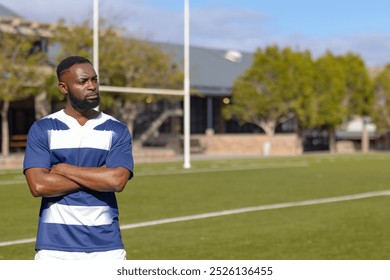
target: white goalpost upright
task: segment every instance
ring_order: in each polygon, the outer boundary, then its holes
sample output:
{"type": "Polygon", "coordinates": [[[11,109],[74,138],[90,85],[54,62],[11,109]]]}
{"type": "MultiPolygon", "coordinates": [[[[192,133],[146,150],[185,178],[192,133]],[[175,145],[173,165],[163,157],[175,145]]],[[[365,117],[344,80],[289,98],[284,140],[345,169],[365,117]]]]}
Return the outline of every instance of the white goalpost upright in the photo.
{"type": "Polygon", "coordinates": [[[191,168],[190,157],[190,55],[189,46],[190,32],[189,25],[190,27],[189,20],[189,0],[184,0],[184,60],[184,163],[183,167],[189,169],[187,168],[191,168]]]}
{"type": "Polygon", "coordinates": [[[93,62],[94,68],[97,74],[99,73],[99,1],[97,0],[93,0],[93,62]]]}
{"type": "MultiPolygon", "coordinates": [[[[120,87],[105,85],[100,85],[100,89],[104,91],[128,93],[152,94],[178,95],[183,96],[184,100],[183,105],[184,117],[183,121],[184,127],[183,139],[184,143],[183,156],[184,160],[183,167],[187,169],[191,168],[190,153],[190,68],[189,64],[190,54],[189,46],[190,44],[189,40],[190,36],[189,21],[189,0],[184,0],[184,82],[184,86],[183,90],[149,88],[120,87]]],[[[99,0],[93,0],[93,62],[96,73],[99,73],[99,4],[99,0]]]]}

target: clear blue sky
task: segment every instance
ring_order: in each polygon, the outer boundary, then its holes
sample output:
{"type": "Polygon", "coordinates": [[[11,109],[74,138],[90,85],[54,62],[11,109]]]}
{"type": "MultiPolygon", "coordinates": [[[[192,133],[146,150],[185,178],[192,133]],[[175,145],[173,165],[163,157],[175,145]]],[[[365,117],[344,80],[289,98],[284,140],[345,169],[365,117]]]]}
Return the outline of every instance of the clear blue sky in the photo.
{"type": "MultiPolygon", "coordinates": [[[[310,50],[315,57],[329,50],[336,54],[344,54],[349,51],[360,54],[368,66],[382,65],[390,63],[390,0],[249,0],[190,0],[191,34],[191,45],[254,52],[257,48],[275,44],[282,47],[289,46],[295,49],[310,50]]],[[[183,14],[184,0],[99,0],[101,16],[125,28],[135,36],[151,40],[175,43],[183,43],[183,14]]],[[[1,3],[25,18],[45,22],[55,22],[62,17],[69,23],[82,21],[92,16],[92,0],[0,0],[1,3]]]]}

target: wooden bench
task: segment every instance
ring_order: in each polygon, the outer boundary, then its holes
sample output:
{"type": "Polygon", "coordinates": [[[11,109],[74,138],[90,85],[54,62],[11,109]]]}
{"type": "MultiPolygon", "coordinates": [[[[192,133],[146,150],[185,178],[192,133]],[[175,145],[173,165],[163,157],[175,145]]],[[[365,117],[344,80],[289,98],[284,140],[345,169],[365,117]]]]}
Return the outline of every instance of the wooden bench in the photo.
{"type": "Polygon", "coordinates": [[[10,148],[26,148],[27,144],[27,135],[12,135],[10,138],[10,148]]]}

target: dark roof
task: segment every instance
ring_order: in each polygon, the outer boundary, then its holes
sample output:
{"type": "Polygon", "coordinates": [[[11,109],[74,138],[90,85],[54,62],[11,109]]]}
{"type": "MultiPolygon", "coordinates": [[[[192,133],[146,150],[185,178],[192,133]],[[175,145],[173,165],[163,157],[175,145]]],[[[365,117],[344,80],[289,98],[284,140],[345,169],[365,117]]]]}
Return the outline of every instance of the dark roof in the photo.
{"type": "Polygon", "coordinates": [[[20,18],[22,17],[18,15],[18,14],[2,5],[1,3],[0,6],[0,17],[16,17],[20,18]]]}
{"type": "MultiPolygon", "coordinates": [[[[207,95],[222,96],[230,96],[232,86],[236,78],[243,74],[252,65],[253,57],[253,53],[239,52],[236,51],[190,46],[190,79],[191,87],[196,89],[203,94],[207,95]]],[[[163,43],[159,43],[160,47],[165,51],[174,53],[178,65],[183,65],[184,57],[184,50],[183,45],[179,45],[163,43]]]]}

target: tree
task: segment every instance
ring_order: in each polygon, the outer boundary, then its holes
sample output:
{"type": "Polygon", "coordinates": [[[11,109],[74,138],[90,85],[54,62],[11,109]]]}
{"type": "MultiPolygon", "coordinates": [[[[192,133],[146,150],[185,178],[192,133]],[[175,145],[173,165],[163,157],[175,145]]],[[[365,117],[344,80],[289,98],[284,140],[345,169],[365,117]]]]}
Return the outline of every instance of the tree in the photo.
{"type": "Polygon", "coordinates": [[[329,133],[330,150],[335,152],[336,142],[335,132],[338,126],[354,114],[369,115],[372,102],[372,93],[370,80],[364,63],[358,55],[349,53],[344,56],[335,56],[329,51],[313,62],[310,52],[293,51],[289,48],[280,49],[276,46],[270,46],[264,50],[259,49],[255,54],[252,66],[234,82],[232,96],[232,105],[226,107],[223,111],[225,118],[235,117],[242,122],[251,122],[262,128],[268,136],[272,136],[277,125],[292,117],[296,118],[298,135],[302,136],[302,131],[317,128],[326,128],[329,133]]]}
{"type": "Polygon", "coordinates": [[[34,48],[34,43],[36,38],[14,34],[4,33],[0,33],[0,73],[2,76],[0,80],[1,121],[2,126],[2,155],[7,156],[9,153],[9,134],[8,113],[11,102],[24,99],[33,94],[36,93],[36,87],[43,82],[39,68],[43,63],[45,56],[34,48]]]}
{"type": "MultiPolygon", "coordinates": [[[[101,84],[113,86],[176,88],[181,88],[182,74],[174,65],[170,56],[165,53],[157,46],[142,40],[138,40],[129,36],[123,37],[119,28],[112,26],[105,26],[103,21],[99,36],[99,79],[101,84]]],[[[83,22],[81,25],[67,26],[61,20],[58,25],[54,42],[60,45],[59,59],[71,55],[79,55],[91,58],[93,42],[92,39],[92,30],[88,21],[83,22]]],[[[133,124],[137,115],[143,108],[146,99],[152,97],[141,94],[128,94],[107,92],[102,94],[101,108],[106,109],[111,109],[114,116],[125,122],[131,131],[133,131],[133,124]]]]}
{"type": "Polygon", "coordinates": [[[252,66],[241,76],[234,83],[232,93],[232,105],[225,107],[223,113],[226,118],[230,118],[235,117],[242,122],[250,122],[255,124],[262,128],[268,136],[273,136],[277,125],[295,116],[297,110],[303,118],[299,108],[303,106],[304,96],[311,96],[311,82],[310,77],[312,68],[311,56],[309,52],[295,52],[288,48],[280,49],[276,46],[270,46],[264,50],[258,49],[254,56],[254,60],[252,66]]]}
{"type": "Polygon", "coordinates": [[[373,83],[369,76],[366,65],[360,56],[353,53],[347,53],[346,55],[341,57],[341,59],[345,69],[344,70],[346,74],[346,96],[343,102],[343,105],[348,106],[350,116],[355,115],[367,116],[371,116],[373,109],[374,96],[373,87],[373,83]]]}
{"type": "Polygon", "coordinates": [[[326,54],[318,58],[315,62],[315,80],[314,85],[315,101],[317,110],[316,114],[318,117],[315,122],[317,127],[323,127],[327,129],[329,134],[329,146],[331,152],[336,151],[336,130],[344,121],[349,119],[353,114],[369,114],[369,110],[371,99],[371,85],[367,70],[361,58],[357,55],[349,53],[344,56],[334,56],[329,50],[326,54]]]}
{"type": "MultiPolygon", "coordinates": [[[[145,41],[138,40],[134,38],[123,38],[117,37],[118,42],[115,45],[110,42],[115,35],[113,30],[106,30],[105,35],[102,39],[101,45],[101,68],[100,73],[102,83],[107,85],[135,87],[142,88],[182,88],[182,74],[173,63],[171,57],[165,53],[157,46],[145,41]]],[[[133,126],[136,116],[143,110],[147,100],[151,100],[156,101],[162,98],[173,100],[177,100],[173,97],[168,97],[154,96],[142,94],[127,94],[109,93],[106,97],[106,104],[113,104],[115,109],[113,114],[117,113],[117,117],[121,118],[128,126],[129,130],[133,132],[133,126]]]]}
{"type": "Polygon", "coordinates": [[[349,117],[357,115],[361,117],[363,125],[362,126],[361,142],[362,152],[368,152],[369,148],[369,137],[366,125],[367,121],[372,114],[374,97],[372,80],[370,78],[364,62],[358,55],[351,53],[347,53],[342,59],[346,74],[346,97],[343,103],[347,105],[349,109],[349,117]]]}
{"type": "Polygon", "coordinates": [[[304,132],[316,128],[318,116],[317,113],[318,109],[314,91],[314,81],[315,71],[314,62],[309,52],[296,53],[297,59],[296,64],[295,79],[291,83],[294,90],[294,100],[292,104],[292,108],[296,121],[296,131],[300,140],[301,149],[303,150],[304,132]]]}
{"type": "Polygon", "coordinates": [[[340,59],[328,51],[326,54],[319,58],[315,62],[316,69],[315,74],[314,91],[316,96],[317,112],[318,119],[317,120],[317,127],[322,127],[326,128],[329,134],[329,147],[331,152],[334,152],[336,148],[336,127],[341,124],[348,114],[348,107],[342,105],[345,98],[345,72],[340,59]]]}
{"type": "Polygon", "coordinates": [[[387,64],[383,70],[375,77],[374,82],[374,89],[375,97],[373,117],[374,121],[377,125],[378,129],[383,132],[386,132],[390,130],[390,64],[387,64]]]}

